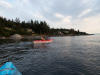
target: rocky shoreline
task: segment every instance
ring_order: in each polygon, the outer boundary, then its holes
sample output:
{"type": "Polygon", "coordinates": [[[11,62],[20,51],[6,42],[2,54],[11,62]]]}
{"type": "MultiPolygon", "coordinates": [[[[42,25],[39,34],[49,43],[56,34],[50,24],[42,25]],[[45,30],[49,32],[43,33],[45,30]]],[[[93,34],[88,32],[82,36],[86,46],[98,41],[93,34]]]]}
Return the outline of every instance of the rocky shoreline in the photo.
{"type": "MultiPolygon", "coordinates": [[[[28,39],[29,41],[29,39],[33,40],[36,39],[40,39],[42,37],[39,35],[26,35],[15,34],[13,35],[9,36],[11,37],[4,37],[6,36],[0,37],[0,39],[11,39],[15,40],[28,39]]],[[[68,35],[48,35],[46,36],[53,37],[57,37],[70,36],[82,36],[95,35],[93,34],[81,35],[76,35],[70,34],[68,35]]]]}
{"type": "MultiPolygon", "coordinates": [[[[1,37],[0,38],[0,44],[8,43],[12,43],[18,41],[30,41],[37,40],[41,39],[41,36],[39,35],[25,35],[13,34],[15,35],[11,35],[10,37],[3,37],[5,36],[1,37]]],[[[52,35],[48,35],[48,37],[59,37],[72,36],[82,36],[95,35],[93,34],[89,34],[87,35],[62,35],[64,36],[58,35],[60,36],[56,35],[58,36],[52,35]]]]}

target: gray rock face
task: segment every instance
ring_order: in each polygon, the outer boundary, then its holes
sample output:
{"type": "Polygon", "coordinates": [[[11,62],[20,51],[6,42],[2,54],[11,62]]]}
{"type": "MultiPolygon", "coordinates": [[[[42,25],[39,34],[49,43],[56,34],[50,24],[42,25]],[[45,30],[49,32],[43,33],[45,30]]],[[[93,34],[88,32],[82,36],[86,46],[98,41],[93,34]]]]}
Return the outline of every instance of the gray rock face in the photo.
{"type": "Polygon", "coordinates": [[[0,39],[6,39],[6,37],[0,37],[0,39]]]}
{"type": "Polygon", "coordinates": [[[10,39],[14,39],[15,40],[24,38],[22,36],[18,34],[13,34],[15,35],[10,36],[10,39]]]}

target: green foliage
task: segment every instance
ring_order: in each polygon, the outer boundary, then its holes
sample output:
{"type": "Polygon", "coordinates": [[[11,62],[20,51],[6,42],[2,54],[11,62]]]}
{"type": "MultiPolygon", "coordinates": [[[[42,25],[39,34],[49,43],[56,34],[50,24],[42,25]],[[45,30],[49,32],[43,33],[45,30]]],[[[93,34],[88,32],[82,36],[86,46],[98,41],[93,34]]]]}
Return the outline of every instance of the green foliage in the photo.
{"type": "Polygon", "coordinates": [[[46,22],[45,21],[43,22],[44,21],[38,22],[40,21],[34,21],[32,20],[29,22],[22,21],[22,23],[19,18],[16,18],[14,22],[14,20],[7,20],[6,18],[0,17],[0,36],[9,36],[15,34],[28,35],[32,35],[32,32],[29,32],[26,30],[31,29],[32,29],[32,31],[38,34],[48,34],[50,29],[50,28],[46,22]],[[6,29],[8,28],[12,29],[10,30],[6,29]]]}
{"type": "Polygon", "coordinates": [[[85,32],[80,32],[79,30],[77,31],[73,29],[56,29],[52,28],[51,30],[50,28],[50,33],[48,34],[53,35],[59,35],[57,36],[61,35],[63,36],[66,35],[89,35],[85,32]]]}
{"type": "Polygon", "coordinates": [[[34,32],[40,34],[48,34],[50,29],[50,28],[45,21],[43,23],[42,21],[40,22],[37,21],[33,22],[31,20],[31,23],[32,27],[31,27],[34,32]]]}
{"type": "Polygon", "coordinates": [[[16,20],[11,19],[13,20],[7,20],[6,18],[0,17],[0,36],[6,36],[7,37],[14,34],[28,35],[32,35],[32,32],[28,32],[28,29],[31,29],[35,34],[39,34],[52,35],[85,35],[88,33],[82,32],[78,31],[80,30],[76,31],[73,29],[56,29],[50,28],[48,24],[44,21],[34,21],[32,20],[28,22],[23,21],[21,22],[19,18],[14,19],[16,20]]]}

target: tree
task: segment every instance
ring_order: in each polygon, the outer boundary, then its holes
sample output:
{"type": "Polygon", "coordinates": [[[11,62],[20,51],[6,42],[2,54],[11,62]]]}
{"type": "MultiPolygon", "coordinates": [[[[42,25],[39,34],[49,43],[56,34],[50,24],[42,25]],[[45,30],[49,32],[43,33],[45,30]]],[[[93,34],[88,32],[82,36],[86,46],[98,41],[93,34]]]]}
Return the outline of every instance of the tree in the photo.
{"type": "Polygon", "coordinates": [[[16,23],[20,23],[20,19],[18,18],[16,18],[15,21],[16,23]]]}

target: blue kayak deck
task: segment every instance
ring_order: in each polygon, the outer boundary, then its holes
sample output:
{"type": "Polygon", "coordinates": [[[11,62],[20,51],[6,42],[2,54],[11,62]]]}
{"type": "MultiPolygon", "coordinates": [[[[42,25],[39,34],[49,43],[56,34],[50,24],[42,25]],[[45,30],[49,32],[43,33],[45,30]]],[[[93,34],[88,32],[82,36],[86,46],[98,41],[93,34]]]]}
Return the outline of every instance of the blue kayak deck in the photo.
{"type": "Polygon", "coordinates": [[[22,75],[17,69],[12,62],[7,62],[2,66],[0,68],[0,75],[22,75]]]}

